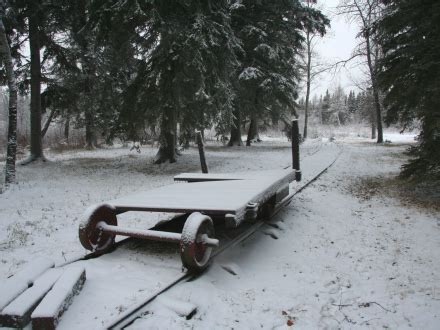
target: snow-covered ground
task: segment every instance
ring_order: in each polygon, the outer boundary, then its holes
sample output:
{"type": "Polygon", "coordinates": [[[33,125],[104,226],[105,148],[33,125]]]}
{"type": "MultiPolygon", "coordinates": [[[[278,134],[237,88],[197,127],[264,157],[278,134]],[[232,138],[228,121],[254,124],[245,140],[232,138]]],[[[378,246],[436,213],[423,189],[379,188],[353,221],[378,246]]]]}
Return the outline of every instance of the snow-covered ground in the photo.
{"type": "MultiPolygon", "coordinates": [[[[308,140],[301,148],[305,176],[308,169],[323,167],[341,149],[342,154],[333,167],[309,188],[304,191],[268,225],[244,243],[220,256],[203,276],[194,281],[181,284],[167,292],[165,298],[154,303],[147,314],[131,326],[135,329],[156,328],[236,328],[240,329],[297,327],[301,329],[330,328],[397,328],[440,329],[440,212],[405,203],[386,190],[370,194],[364,188],[365,182],[396,176],[403,161],[401,154],[405,143],[413,142],[414,136],[386,135],[391,144],[379,146],[369,140],[352,136],[335,142],[308,140]],[[197,312],[189,321],[175,311],[186,306],[183,302],[197,306],[197,312]]],[[[37,256],[49,256],[60,263],[85,253],[77,238],[78,225],[87,206],[135,192],[171,183],[174,175],[183,172],[199,172],[199,161],[196,149],[187,150],[176,164],[151,165],[155,150],[146,146],[140,154],[125,148],[102,149],[88,152],[48,153],[49,163],[18,167],[18,184],[0,196],[0,279],[7,278],[37,256]]],[[[80,328],[101,328],[128,307],[172,280],[181,270],[176,248],[153,244],[149,247],[122,249],[100,258],[85,262],[88,278],[82,292],[62,319],[59,328],[74,329],[79,327],[82,316],[90,319],[80,328]],[[104,305],[99,297],[107,297],[104,305]]],[[[290,149],[287,141],[272,140],[247,148],[229,148],[213,145],[206,148],[210,172],[233,172],[281,168],[290,165],[290,149]]],[[[150,227],[165,215],[128,213],[123,220],[137,227],[150,227]]]]}

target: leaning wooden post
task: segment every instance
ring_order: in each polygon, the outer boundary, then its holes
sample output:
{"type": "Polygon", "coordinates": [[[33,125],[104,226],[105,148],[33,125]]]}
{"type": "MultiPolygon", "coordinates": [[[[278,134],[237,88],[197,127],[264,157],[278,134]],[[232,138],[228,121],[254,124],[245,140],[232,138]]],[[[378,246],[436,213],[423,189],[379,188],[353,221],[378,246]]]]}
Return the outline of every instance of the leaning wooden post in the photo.
{"type": "Polygon", "coordinates": [[[299,150],[299,132],[298,119],[296,118],[292,120],[291,125],[291,132],[292,154],[292,166],[296,173],[295,174],[295,180],[297,181],[301,181],[300,159],[299,150]]]}
{"type": "Polygon", "coordinates": [[[205,155],[204,146],[202,138],[202,135],[200,131],[196,131],[196,140],[198,147],[199,152],[200,160],[201,165],[202,173],[208,173],[208,167],[206,161],[205,155]]]}

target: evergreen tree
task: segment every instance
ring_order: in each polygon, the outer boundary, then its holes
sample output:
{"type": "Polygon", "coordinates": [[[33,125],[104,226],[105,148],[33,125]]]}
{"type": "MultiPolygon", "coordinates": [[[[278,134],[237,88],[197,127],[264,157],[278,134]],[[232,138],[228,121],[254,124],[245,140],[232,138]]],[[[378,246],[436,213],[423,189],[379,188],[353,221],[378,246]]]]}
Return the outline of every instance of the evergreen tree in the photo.
{"type": "Polygon", "coordinates": [[[176,161],[177,122],[182,132],[205,128],[215,122],[229,122],[232,117],[232,105],[235,96],[230,81],[230,75],[237,63],[235,56],[240,47],[230,27],[228,11],[228,1],[215,1],[179,0],[167,1],[131,2],[121,1],[96,1],[96,13],[99,28],[109,24],[117,24],[117,20],[134,22],[135,26],[127,37],[136,45],[137,53],[136,73],[131,75],[128,85],[123,93],[124,97],[120,118],[125,126],[136,121],[147,121],[160,126],[160,147],[154,162],[176,161]],[[132,19],[134,13],[137,17],[132,19]]]}
{"type": "Polygon", "coordinates": [[[330,122],[331,115],[330,106],[330,101],[331,97],[328,90],[326,90],[326,93],[322,99],[321,106],[321,124],[329,124],[330,122]]]}
{"type": "Polygon", "coordinates": [[[382,61],[382,71],[379,76],[381,85],[385,93],[385,100],[388,110],[386,119],[388,123],[399,121],[403,124],[404,130],[414,119],[421,120],[421,131],[418,146],[409,149],[413,159],[403,167],[403,175],[407,177],[429,175],[440,179],[440,61],[440,30],[438,26],[440,19],[440,3],[435,0],[385,0],[386,10],[378,25],[380,42],[384,52],[384,57],[382,61]]]}
{"type": "Polygon", "coordinates": [[[351,90],[349,93],[347,100],[347,104],[348,110],[350,114],[355,114],[357,110],[356,99],[355,92],[351,90]]]}
{"type": "Polygon", "coordinates": [[[240,59],[241,63],[238,71],[236,85],[238,98],[235,104],[234,114],[235,120],[231,132],[231,137],[229,145],[241,145],[240,120],[241,115],[249,116],[253,122],[263,119],[270,118],[275,121],[283,115],[293,113],[295,108],[295,101],[298,95],[298,83],[300,72],[299,64],[297,57],[300,50],[304,45],[304,36],[300,33],[305,30],[314,31],[323,34],[328,20],[317,10],[303,5],[298,1],[268,0],[258,1],[244,0],[235,2],[232,6],[232,18],[233,28],[237,36],[242,42],[244,53],[240,59]]]}
{"type": "Polygon", "coordinates": [[[10,2],[11,17],[5,21],[6,31],[11,41],[11,54],[14,58],[17,69],[15,71],[17,78],[17,82],[19,89],[22,93],[26,93],[30,92],[31,97],[30,108],[30,122],[31,126],[30,143],[30,156],[21,164],[26,164],[36,160],[45,160],[43,152],[41,118],[42,120],[42,98],[41,87],[43,83],[50,84],[51,80],[55,79],[51,70],[54,61],[63,60],[62,48],[59,43],[63,43],[58,33],[55,14],[63,11],[62,6],[65,2],[61,0],[46,1],[38,0],[32,1],[18,0],[10,2]],[[30,61],[28,61],[28,51],[30,54],[30,61]],[[26,50],[24,44],[29,44],[26,50]]]}
{"type": "Polygon", "coordinates": [[[338,86],[333,93],[330,98],[330,105],[328,110],[329,114],[329,123],[337,125],[346,125],[348,118],[348,109],[346,103],[346,95],[342,87],[338,86]]]}

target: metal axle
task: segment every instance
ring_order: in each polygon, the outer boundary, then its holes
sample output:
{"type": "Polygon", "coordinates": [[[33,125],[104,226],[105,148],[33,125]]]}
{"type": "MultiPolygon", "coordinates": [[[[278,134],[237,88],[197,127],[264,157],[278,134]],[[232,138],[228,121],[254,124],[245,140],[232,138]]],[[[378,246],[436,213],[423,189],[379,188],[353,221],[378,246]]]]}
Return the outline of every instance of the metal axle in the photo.
{"type": "MultiPolygon", "coordinates": [[[[109,225],[103,221],[101,221],[97,224],[97,228],[103,232],[111,234],[138,238],[156,241],[162,241],[169,242],[180,243],[182,236],[180,233],[176,233],[160,231],[148,230],[134,229],[126,228],[118,226],[109,225]]],[[[202,242],[206,245],[210,247],[216,247],[219,245],[219,241],[213,238],[209,238],[206,234],[200,236],[200,242],[202,242]]]]}

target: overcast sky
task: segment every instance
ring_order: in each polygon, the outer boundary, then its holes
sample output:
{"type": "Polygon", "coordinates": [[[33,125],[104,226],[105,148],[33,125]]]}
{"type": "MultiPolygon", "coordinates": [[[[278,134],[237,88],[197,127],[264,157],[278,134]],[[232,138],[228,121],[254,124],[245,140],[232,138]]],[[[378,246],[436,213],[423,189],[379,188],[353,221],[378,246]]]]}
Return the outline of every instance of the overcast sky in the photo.
{"type": "MultiPolygon", "coordinates": [[[[323,38],[317,41],[316,50],[319,56],[318,60],[326,63],[331,64],[339,60],[343,60],[350,57],[357,42],[356,35],[359,30],[356,24],[347,22],[346,17],[337,16],[335,13],[339,0],[318,0],[318,5],[331,20],[331,28],[323,38]]],[[[363,75],[358,63],[353,62],[349,64],[344,68],[335,73],[334,72],[324,73],[318,76],[312,83],[312,96],[315,94],[324,94],[327,88],[330,92],[340,85],[347,93],[350,89],[359,90],[356,86],[362,79],[363,75]]]]}

